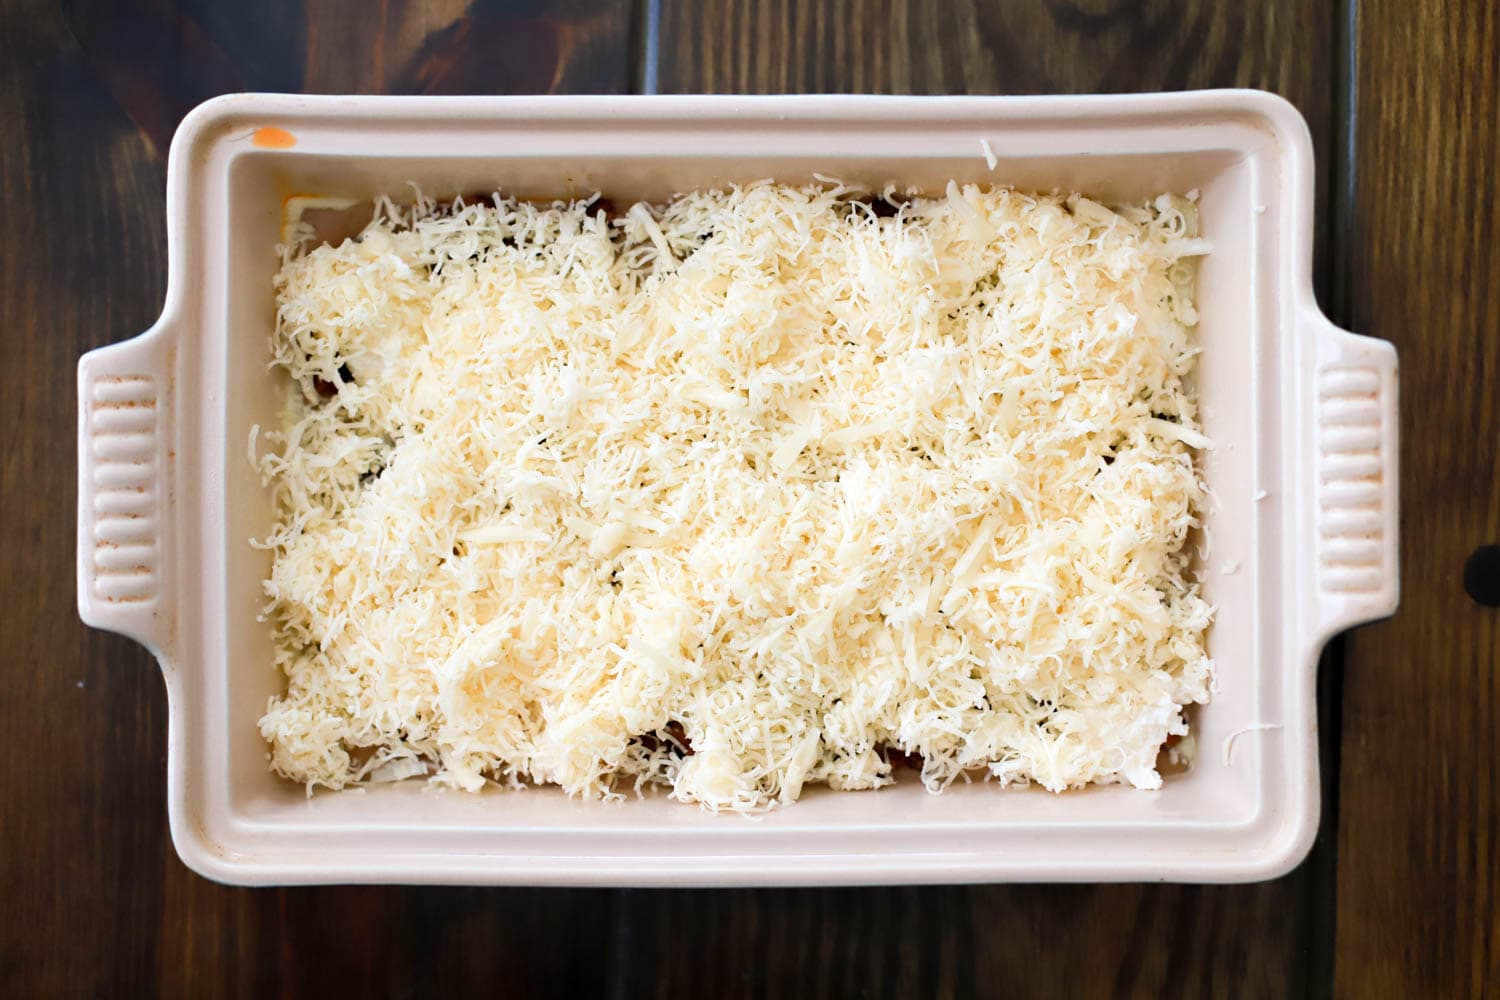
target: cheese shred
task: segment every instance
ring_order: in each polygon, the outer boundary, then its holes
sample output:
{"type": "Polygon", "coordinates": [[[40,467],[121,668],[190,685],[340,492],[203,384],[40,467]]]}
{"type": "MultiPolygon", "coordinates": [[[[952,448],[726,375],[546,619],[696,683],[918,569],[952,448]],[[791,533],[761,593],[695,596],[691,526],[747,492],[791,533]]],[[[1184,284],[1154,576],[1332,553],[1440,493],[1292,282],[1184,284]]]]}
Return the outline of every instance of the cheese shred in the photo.
{"type": "Polygon", "coordinates": [[[250,441],[277,510],[266,612],[286,685],[260,721],[274,770],[309,789],[418,778],[474,791],[488,784],[554,783],[575,796],[610,797],[655,786],[711,809],[750,812],[793,801],[811,784],[849,790],[890,785],[896,760],[915,760],[930,791],[972,775],[1059,791],[1102,781],[1155,789],[1163,741],[1187,732],[1182,707],[1208,699],[1213,669],[1203,639],[1212,615],[1189,571],[1186,544],[1204,495],[1191,450],[1206,447],[1192,392],[1195,258],[1206,251],[1191,202],[1171,195],[1126,205],[951,182],[937,198],[824,183],[798,187],[762,182],[608,212],[596,201],[381,202],[359,238],[325,246],[295,221],[278,276],[274,363],[290,385],[282,426],[250,441]]]}

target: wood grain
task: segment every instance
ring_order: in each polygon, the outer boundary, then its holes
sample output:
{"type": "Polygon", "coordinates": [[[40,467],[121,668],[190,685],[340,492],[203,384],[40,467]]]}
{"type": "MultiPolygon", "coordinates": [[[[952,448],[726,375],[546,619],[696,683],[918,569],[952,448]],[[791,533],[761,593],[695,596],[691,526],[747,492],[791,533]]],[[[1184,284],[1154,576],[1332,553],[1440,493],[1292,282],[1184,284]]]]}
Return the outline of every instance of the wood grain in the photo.
{"type": "Polygon", "coordinates": [[[102,990],[112,981],[132,981],[148,970],[159,870],[170,849],[162,837],[163,710],[161,681],[149,655],[124,639],[82,629],[74,611],[72,579],[74,467],[74,369],[79,352],[146,327],[159,309],[165,271],[161,177],[139,132],[122,126],[118,108],[100,86],[54,14],[10,7],[0,28],[7,52],[0,60],[0,199],[0,330],[6,363],[0,367],[0,423],[8,436],[0,455],[0,642],[4,649],[0,702],[0,739],[14,751],[0,755],[0,835],[5,861],[0,866],[0,980],[18,993],[62,992],[65,985],[102,990]],[[93,947],[84,931],[92,925],[110,937],[112,947],[93,947]]]}
{"type": "Polygon", "coordinates": [[[82,51],[82,60],[139,129],[158,156],[164,154],[176,124],[190,108],[216,94],[238,90],[325,93],[617,93],[627,90],[631,77],[630,39],[635,16],[631,0],[428,0],[422,3],[355,0],[239,4],[205,0],[69,0],[63,7],[65,27],[82,51]]]}
{"type": "Polygon", "coordinates": [[[959,94],[1140,91],[1239,85],[1265,87],[1299,99],[1328,124],[1333,11],[1322,5],[1285,0],[1245,6],[1211,2],[1095,0],[851,0],[845,4],[806,0],[663,0],[660,87],[665,92],[844,92],[959,94]]]}
{"type": "Polygon", "coordinates": [[[1468,599],[1460,583],[1464,558],[1482,544],[1500,542],[1500,235],[1500,10],[1491,2],[1410,4],[1397,0],[1361,0],[1358,29],[1357,230],[1348,246],[1353,324],[1396,343],[1401,361],[1403,607],[1393,620],[1352,634],[1347,643],[1338,861],[1337,993],[1343,997],[1394,996],[1488,997],[1500,994],[1500,833],[1496,824],[1500,791],[1500,612],[1468,599]]]}
{"type": "Polygon", "coordinates": [[[1268,885],[1249,887],[1098,886],[919,887],[828,890],[628,893],[622,912],[631,944],[618,995],[667,998],[699,993],[716,997],[797,996],[886,998],[996,996],[1079,997],[1312,997],[1327,993],[1311,954],[1317,943],[1309,934],[1312,883],[1308,877],[1295,875],[1268,885]]]}

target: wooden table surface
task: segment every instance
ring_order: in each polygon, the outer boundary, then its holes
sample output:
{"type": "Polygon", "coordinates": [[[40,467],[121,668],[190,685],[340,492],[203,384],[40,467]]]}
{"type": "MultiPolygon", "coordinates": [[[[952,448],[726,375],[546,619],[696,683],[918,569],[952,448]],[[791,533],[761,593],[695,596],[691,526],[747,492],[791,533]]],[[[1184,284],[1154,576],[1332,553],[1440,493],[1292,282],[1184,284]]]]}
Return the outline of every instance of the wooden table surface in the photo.
{"type": "Polygon", "coordinates": [[[514,996],[1255,996],[1436,997],[1500,995],[1500,837],[1497,833],[1500,613],[1467,597],[1460,578],[1469,552],[1500,539],[1500,7],[1491,0],[1143,0],[627,0],[229,3],[203,0],[56,3],[0,0],[0,427],[0,651],[0,992],[10,996],[97,995],[441,994],[464,986],[514,996]],[[1319,159],[1317,290],[1334,321],[1396,342],[1402,359],[1403,606],[1398,616],[1334,643],[1320,673],[1325,820],[1311,859],[1280,881],[1235,887],[1113,885],[773,891],[572,891],[349,887],[243,890],[214,885],[183,868],[167,839],[165,800],[166,701],[155,665],[138,645],[81,627],[74,607],[75,365],[80,352],[140,332],[158,315],[165,287],[164,152],[178,119],[199,100],[231,90],[424,93],[860,91],[930,93],[1139,91],[1233,85],[1269,88],[1290,98],[1308,118],[1319,159]]]}

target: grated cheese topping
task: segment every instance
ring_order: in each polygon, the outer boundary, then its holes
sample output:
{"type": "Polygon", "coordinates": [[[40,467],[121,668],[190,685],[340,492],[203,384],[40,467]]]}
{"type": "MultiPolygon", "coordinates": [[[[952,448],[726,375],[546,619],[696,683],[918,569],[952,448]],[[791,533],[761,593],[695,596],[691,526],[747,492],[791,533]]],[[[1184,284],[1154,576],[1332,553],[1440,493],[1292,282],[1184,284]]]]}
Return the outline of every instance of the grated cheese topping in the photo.
{"type": "Polygon", "coordinates": [[[1205,447],[1188,378],[1194,367],[1193,258],[1207,251],[1190,201],[1170,196],[1123,205],[952,183],[936,198],[886,189],[881,199],[829,180],[802,187],[765,183],[687,194],[613,215],[598,201],[379,204],[359,239],[319,246],[303,224],[282,252],[273,363],[290,378],[284,427],[251,443],[277,507],[267,611],[286,685],[260,722],[275,771],[312,789],[417,777],[474,791],[489,783],[554,783],[573,795],[604,797],[655,786],[714,810],[752,811],[795,800],[809,784],[867,790],[892,783],[893,759],[916,757],[930,791],[968,775],[1059,791],[1101,781],[1156,789],[1163,741],[1187,732],[1182,706],[1208,700],[1212,669],[1203,638],[1212,614],[1189,575],[1185,544],[1204,493],[1190,450],[1205,447]]]}

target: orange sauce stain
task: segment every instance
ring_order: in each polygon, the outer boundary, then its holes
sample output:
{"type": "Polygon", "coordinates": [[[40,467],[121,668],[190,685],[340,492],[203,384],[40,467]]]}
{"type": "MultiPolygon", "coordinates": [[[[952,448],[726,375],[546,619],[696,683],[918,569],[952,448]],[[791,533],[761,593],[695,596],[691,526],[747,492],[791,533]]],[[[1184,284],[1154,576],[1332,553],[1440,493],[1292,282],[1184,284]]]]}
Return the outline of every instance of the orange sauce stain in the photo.
{"type": "Polygon", "coordinates": [[[288,131],[282,128],[274,126],[265,126],[256,130],[252,138],[252,143],[259,148],[284,149],[293,147],[297,141],[296,137],[288,131]]]}

